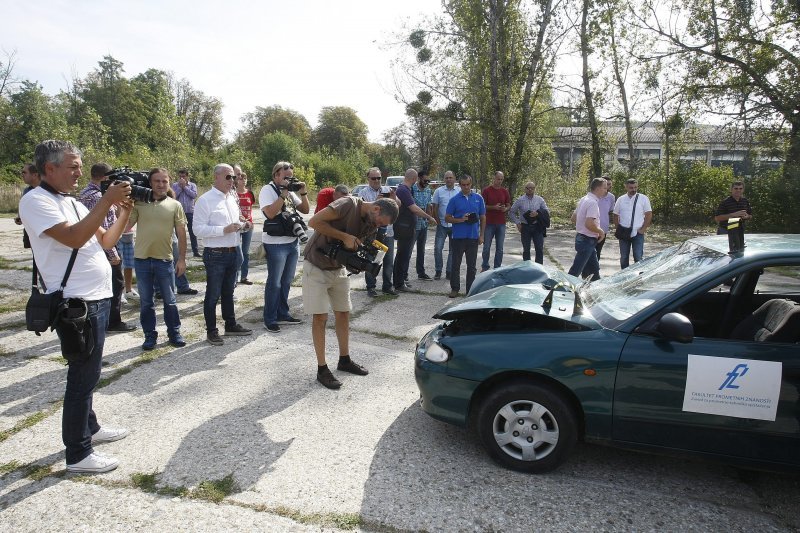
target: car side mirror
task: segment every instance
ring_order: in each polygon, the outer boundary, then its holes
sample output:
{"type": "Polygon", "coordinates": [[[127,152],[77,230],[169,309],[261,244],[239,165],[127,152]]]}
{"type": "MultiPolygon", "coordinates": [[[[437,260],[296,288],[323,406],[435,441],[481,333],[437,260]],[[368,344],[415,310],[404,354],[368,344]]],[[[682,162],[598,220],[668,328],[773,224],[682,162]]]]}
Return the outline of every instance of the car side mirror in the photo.
{"type": "Polygon", "coordinates": [[[694,329],[690,320],[685,316],[678,313],[673,312],[663,315],[656,326],[655,330],[666,340],[675,341],[683,343],[691,343],[694,336],[694,329]]]}

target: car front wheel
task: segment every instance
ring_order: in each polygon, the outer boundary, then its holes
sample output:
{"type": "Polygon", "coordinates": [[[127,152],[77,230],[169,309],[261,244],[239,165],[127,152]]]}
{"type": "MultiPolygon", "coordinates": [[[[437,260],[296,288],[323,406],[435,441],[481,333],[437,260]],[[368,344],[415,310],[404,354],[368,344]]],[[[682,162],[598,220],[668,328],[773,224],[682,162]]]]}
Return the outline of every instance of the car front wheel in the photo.
{"type": "Polygon", "coordinates": [[[502,465],[515,470],[533,473],[547,472],[559,466],[571,452],[577,440],[577,422],[573,410],[560,394],[548,387],[530,384],[515,383],[497,388],[489,394],[480,406],[477,415],[477,433],[482,444],[492,458],[502,465]]]}

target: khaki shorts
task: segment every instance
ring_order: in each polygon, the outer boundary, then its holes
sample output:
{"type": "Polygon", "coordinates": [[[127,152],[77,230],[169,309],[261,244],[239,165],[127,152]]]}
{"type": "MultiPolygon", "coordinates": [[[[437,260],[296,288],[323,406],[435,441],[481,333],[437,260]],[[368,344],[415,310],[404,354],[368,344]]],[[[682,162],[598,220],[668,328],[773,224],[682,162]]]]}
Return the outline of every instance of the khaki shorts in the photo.
{"type": "Polygon", "coordinates": [[[302,293],[303,299],[304,313],[308,315],[319,314],[327,314],[331,308],[338,312],[350,312],[352,308],[350,297],[350,280],[344,267],[337,270],[323,270],[311,264],[308,260],[304,260],[303,265],[302,293]]]}

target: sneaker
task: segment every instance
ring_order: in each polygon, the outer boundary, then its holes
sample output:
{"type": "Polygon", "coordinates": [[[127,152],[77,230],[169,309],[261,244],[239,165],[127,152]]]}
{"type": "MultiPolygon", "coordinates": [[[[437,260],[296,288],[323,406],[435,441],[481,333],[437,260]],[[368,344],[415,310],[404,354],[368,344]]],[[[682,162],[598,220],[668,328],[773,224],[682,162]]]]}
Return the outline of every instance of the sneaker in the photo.
{"type": "Polygon", "coordinates": [[[340,359],[337,365],[337,370],[350,373],[357,375],[363,376],[369,373],[367,369],[360,365],[348,359],[347,362],[344,362],[340,359]]]}
{"type": "Polygon", "coordinates": [[[381,290],[384,294],[394,296],[398,296],[399,294],[397,290],[396,290],[392,287],[389,288],[381,290]]]}
{"type": "Polygon", "coordinates": [[[378,292],[373,288],[369,288],[371,289],[367,289],[367,295],[370,297],[376,297],[378,296],[378,292]]]}
{"type": "Polygon", "coordinates": [[[201,258],[202,256],[201,254],[197,252],[193,252],[193,257],[197,258],[201,258]]]}
{"type": "Polygon", "coordinates": [[[177,334],[169,339],[169,344],[173,346],[178,348],[183,347],[187,344],[182,336],[183,335],[177,334]]]}
{"type": "Polygon", "coordinates": [[[425,281],[432,281],[433,279],[427,273],[423,273],[419,275],[418,274],[418,279],[425,281]]]}
{"type": "Polygon", "coordinates": [[[252,330],[242,327],[240,324],[236,324],[230,328],[226,327],[224,335],[227,336],[247,336],[252,334],[252,330]]]}
{"type": "Polygon", "coordinates": [[[304,322],[300,319],[298,319],[290,316],[282,319],[278,319],[276,323],[282,325],[296,325],[301,324],[304,322]]]}
{"type": "Polygon", "coordinates": [[[137,329],[136,325],[129,324],[125,322],[120,322],[112,326],[108,326],[106,330],[107,333],[124,332],[128,332],[133,331],[137,329]]]}
{"type": "Polygon", "coordinates": [[[140,297],[138,293],[135,289],[130,290],[132,291],[126,291],[124,295],[127,299],[139,299],[140,297]]]}
{"type": "Polygon", "coordinates": [[[151,335],[146,334],[144,342],[141,347],[143,351],[149,351],[153,350],[156,346],[157,342],[157,334],[151,335]]]}
{"type": "Polygon", "coordinates": [[[91,442],[93,445],[107,442],[111,442],[123,439],[129,434],[129,430],[123,428],[119,428],[104,426],[93,435],[92,434],[91,442]]]}
{"type": "Polygon", "coordinates": [[[331,372],[327,367],[322,370],[317,372],[317,381],[327,388],[335,390],[340,388],[342,384],[331,372]]]}
{"type": "Polygon", "coordinates": [[[441,271],[436,271],[434,276],[434,280],[440,280],[441,278],[441,271]]]}
{"type": "Polygon", "coordinates": [[[219,335],[217,331],[207,332],[207,342],[212,345],[219,346],[224,344],[223,339],[219,335]]]}
{"type": "Polygon", "coordinates": [[[397,287],[395,288],[395,292],[410,292],[411,289],[406,285],[402,285],[404,286],[397,287]]]}
{"type": "Polygon", "coordinates": [[[239,280],[239,284],[244,285],[252,285],[253,283],[249,280],[246,278],[239,280]]]}
{"type": "Polygon", "coordinates": [[[407,280],[404,282],[404,286],[409,289],[413,288],[412,287],[410,283],[407,280]]]}
{"type": "Polygon", "coordinates": [[[276,323],[271,323],[273,324],[265,325],[265,329],[270,332],[273,333],[279,333],[281,330],[280,326],[276,323]]]}
{"type": "Polygon", "coordinates": [[[128,301],[124,293],[120,295],[120,302],[123,306],[124,305],[128,304],[128,301]]]}
{"type": "Polygon", "coordinates": [[[116,469],[120,462],[115,458],[109,456],[101,455],[97,453],[92,453],[78,463],[71,464],[67,464],[66,469],[68,472],[87,473],[104,473],[116,469]]]}
{"type": "Polygon", "coordinates": [[[187,289],[179,290],[178,289],[177,294],[184,295],[196,295],[198,294],[198,290],[190,288],[187,289]]]}
{"type": "Polygon", "coordinates": [[[458,291],[452,290],[448,295],[449,298],[456,298],[458,295],[459,294],[458,291]]]}

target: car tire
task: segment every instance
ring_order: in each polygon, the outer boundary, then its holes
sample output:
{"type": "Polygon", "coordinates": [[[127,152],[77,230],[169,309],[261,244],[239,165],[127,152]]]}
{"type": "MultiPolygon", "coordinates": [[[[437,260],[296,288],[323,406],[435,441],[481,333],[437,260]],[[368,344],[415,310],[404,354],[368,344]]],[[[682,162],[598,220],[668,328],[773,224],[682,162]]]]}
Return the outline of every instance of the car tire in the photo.
{"type": "Polygon", "coordinates": [[[514,470],[531,473],[542,473],[550,471],[562,464],[574,447],[577,440],[577,418],[573,409],[560,393],[547,386],[515,382],[495,388],[479,406],[476,419],[476,428],[479,439],[491,458],[500,464],[514,470]]]}

